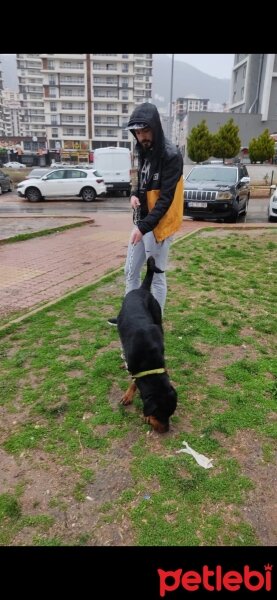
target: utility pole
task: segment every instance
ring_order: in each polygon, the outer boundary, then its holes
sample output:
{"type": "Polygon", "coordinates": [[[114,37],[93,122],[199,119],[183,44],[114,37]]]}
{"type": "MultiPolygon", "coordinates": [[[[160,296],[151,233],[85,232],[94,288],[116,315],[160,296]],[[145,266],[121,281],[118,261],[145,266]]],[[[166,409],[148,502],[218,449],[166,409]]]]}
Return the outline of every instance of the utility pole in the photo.
{"type": "Polygon", "coordinates": [[[171,74],[170,95],[170,104],[169,123],[169,138],[171,142],[172,140],[172,109],[173,91],[173,81],[174,63],[174,54],[172,54],[171,74]]]}

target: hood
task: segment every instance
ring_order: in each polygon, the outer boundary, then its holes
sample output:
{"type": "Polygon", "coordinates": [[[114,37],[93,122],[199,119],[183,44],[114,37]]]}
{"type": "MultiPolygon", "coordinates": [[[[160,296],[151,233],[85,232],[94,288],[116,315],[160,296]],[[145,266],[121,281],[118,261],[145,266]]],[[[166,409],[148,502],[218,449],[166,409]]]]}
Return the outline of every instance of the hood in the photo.
{"type": "Polygon", "coordinates": [[[234,188],[234,184],[227,183],[221,182],[220,183],[212,181],[207,181],[193,182],[185,181],[184,188],[186,190],[197,190],[206,191],[204,190],[213,191],[228,191],[234,188]]]}
{"type": "MultiPolygon", "coordinates": [[[[154,153],[157,148],[160,152],[164,148],[165,142],[165,138],[161,123],[160,117],[156,106],[150,103],[146,102],[135,108],[130,118],[128,123],[128,127],[131,131],[135,138],[137,140],[135,133],[136,130],[131,128],[132,124],[143,123],[147,125],[152,129],[153,133],[153,145],[154,153]]],[[[141,148],[140,144],[137,144],[139,151],[141,148]]]]}

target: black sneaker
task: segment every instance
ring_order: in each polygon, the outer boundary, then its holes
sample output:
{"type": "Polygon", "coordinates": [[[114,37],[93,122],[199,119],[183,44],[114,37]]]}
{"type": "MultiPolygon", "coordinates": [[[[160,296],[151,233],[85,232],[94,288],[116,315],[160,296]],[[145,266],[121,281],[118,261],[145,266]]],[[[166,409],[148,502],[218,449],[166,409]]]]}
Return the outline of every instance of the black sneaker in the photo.
{"type": "Polygon", "coordinates": [[[117,326],[117,318],[109,318],[107,322],[111,325],[113,326],[117,326]]]}

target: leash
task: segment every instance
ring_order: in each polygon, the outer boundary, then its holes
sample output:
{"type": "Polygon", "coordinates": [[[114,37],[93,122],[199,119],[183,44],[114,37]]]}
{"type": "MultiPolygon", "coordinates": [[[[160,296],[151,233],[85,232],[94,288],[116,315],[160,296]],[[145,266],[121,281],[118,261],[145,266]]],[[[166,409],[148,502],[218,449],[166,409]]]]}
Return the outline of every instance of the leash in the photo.
{"type": "Polygon", "coordinates": [[[158,369],[154,369],[146,371],[138,372],[137,374],[133,375],[132,374],[132,379],[135,379],[143,377],[147,375],[156,374],[160,374],[166,372],[166,369],[164,368],[156,368],[158,369]]]}
{"type": "MultiPolygon", "coordinates": [[[[127,277],[127,281],[131,280],[133,261],[135,245],[133,243],[132,246],[129,261],[128,272],[127,277]]],[[[141,212],[140,211],[140,206],[138,206],[133,209],[133,221],[135,226],[137,226],[140,221],[141,212]]]]}

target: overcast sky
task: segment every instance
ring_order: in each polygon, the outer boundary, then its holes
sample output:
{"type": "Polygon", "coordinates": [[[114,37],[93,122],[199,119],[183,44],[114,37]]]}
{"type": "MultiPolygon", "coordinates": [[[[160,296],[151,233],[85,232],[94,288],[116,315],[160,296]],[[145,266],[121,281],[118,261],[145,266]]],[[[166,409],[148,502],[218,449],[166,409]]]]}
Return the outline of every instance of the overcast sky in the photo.
{"type": "Polygon", "coordinates": [[[210,75],[220,78],[225,78],[230,79],[233,65],[234,61],[234,54],[175,54],[175,60],[181,60],[189,64],[210,75]]]}

